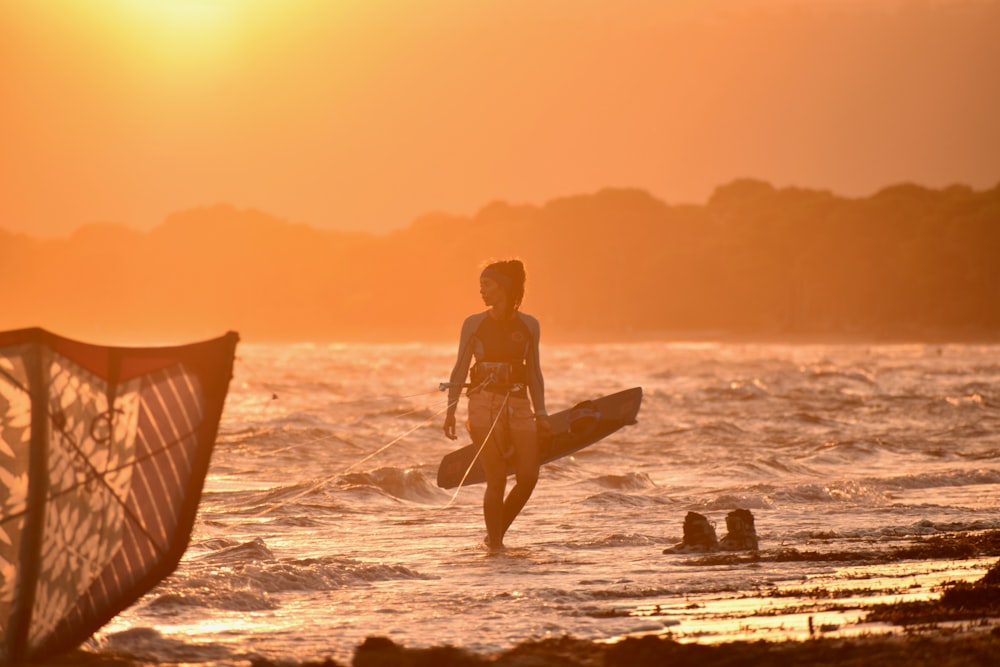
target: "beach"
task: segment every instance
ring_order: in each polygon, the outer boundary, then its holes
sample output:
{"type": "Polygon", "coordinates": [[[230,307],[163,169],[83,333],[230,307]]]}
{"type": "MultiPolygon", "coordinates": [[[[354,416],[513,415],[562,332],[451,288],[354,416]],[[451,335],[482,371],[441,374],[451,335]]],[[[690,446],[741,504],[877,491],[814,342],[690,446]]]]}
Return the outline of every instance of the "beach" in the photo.
{"type": "MultiPolygon", "coordinates": [[[[1000,560],[981,579],[973,583],[945,585],[940,597],[924,602],[875,605],[860,609],[868,620],[893,624],[892,630],[867,632],[847,638],[831,639],[822,637],[823,628],[815,630],[810,616],[810,639],[798,641],[745,641],[708,644],[679,642],[668,636],[629,637],[615,642],[594,643],[567,637],[523,644],[507,652],[488,656],[474,655],[449,646],[410,651],[384,638],[370,638],[357,649],[352,664],[357,667],[394,667],[398,665],[499,665],[560,665],[586,667],[617,667],[691,664],[706,667],[733,665],[880,665],[901,662],[911,665],[943,666],[994,665],[1000,645],[1000,560]]],[[[991,533],[977,545],[946,541],[927,549],[967,549],[976,554],[984,541],[995,550],[998,533],[991,533]]]]}
{"type": "MultiPolygon", "coordinates": [[[[359,645],[348,664],[330,658],[299,663],[266,659],[248,659],[252,667],[274,667],[289,665],[334,667],[349,664],[353,667],[470,667],[488,665],[517,667],[558,665],[568,667],[639,667],[661,665],[697,665],[704,667],[740,665],[783,666],[798,664],[819,666],[878,665],[903,662],[908,665],[944,667],[994,664],[1000,647],[1000,560],[982,578],[972,583],[945,584],[939,597],[923,602],[877,604],[859,607],[865,619],[889,625],[844,638],[823,638],[828,628],[816,628],[809,616],[810,639],[795,641],[740,641],[705,644],[695,641],[679,642],[669,635],[650,635],[600,642],[564,637],[525,642],[505,651],[481,655],[450,645],[411,649],[382,636],[372,635],[359,645]]],[[[133,656],[79,651],[51,664],[65,667],[115,664],[124,667],[148,662],[133,656]]],[[[995,531],[971,543],[943,540],[923,551],[927,555],[954,548],[981,555],[983,549],[995,551],[1000,535],[995,531]]],[[[763,606],[765,601],[762,597],[755,602],[763,606]]],[[[814,591],[815,597],[824,597],[820,591],[814,591]]]]}

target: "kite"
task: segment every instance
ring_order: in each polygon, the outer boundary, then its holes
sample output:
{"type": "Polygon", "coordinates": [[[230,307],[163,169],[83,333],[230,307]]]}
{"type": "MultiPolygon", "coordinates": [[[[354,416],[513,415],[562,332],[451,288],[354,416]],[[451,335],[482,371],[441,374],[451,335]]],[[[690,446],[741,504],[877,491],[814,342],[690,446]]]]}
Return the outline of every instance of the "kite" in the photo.
{"type": "Polygon", "coordinates": [[[0,332],[0,663],[35,661],[75,647],[174,571],[188,544],[232,372],[238,335],[233,332],[212,340],[182,346],[137,348],[100,346],[67,339],[37,328],[0,332]]]}

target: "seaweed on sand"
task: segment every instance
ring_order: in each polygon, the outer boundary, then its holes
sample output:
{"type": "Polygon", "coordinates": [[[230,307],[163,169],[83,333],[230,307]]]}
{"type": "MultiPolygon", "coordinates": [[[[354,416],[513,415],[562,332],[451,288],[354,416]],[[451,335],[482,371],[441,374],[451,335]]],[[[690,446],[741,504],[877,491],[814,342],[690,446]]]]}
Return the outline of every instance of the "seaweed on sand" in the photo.
{"type": "Polygon", "coordinates": [[[565,637],[526,642],[508,651],[493,655],[482,656],[455,649],[408,649],[395,645],[388,639],[376,638],[380,648],[370,652],[362,646],[355,655],[352,667],[650,667],[666,665],[708,667],[733,667],[737,665],[753,665],[757,667],[786,667],[790,665],[809,665],[817,667],[870,666],[904,663],[909,667],[952,667],[972,665],[993,665],[1000,646],[1000,634],[985,634],[965,637],[937,637],[919,636],[897,637],[868,637],[848,640],[820,639],[796,642],[741,641],[715,645],[678,642],[669,637],[657,636],[632,637],[613,644],[602,644],[565,637]]]}
{"type": "Polygon", "coordinates": [[[1000,556],[1000,530],[991,530],[978,533],[959,533],[916,538],[911,545],[880,550],[867,549],[863,550],[803,551],[793,548],[786,548],[742,554],[731,553],[710,555],[687,560],[682,564],[696,566],[727,565],[767,562],[852,562],[885,563],[907,560],[958,559],[988,556],[1000,556]]]}
{"type": "Polygon", "coordinates": [[[976,620],[981,622],[988,618],[1000,618],[1000,560],[980,580],[971,583],[959,582],[950,584],[945,587],[939,599],[935,600],[876,605],[866,617],[866,621],[878,621],[902,625],[912,625],[936,623],[944,621],[976,620]]]}

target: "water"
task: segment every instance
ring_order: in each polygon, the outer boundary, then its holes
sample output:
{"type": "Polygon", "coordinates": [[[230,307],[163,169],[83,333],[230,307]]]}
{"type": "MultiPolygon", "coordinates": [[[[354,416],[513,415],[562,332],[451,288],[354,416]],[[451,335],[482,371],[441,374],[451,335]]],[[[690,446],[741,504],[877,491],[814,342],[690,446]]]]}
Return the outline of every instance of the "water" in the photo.
{"type": "Polygon", "coordinates": [[[630,633],[670,633],[680,640],[805,637],[809,615],[824,632],[846,635],[873,629],[853,624],[863,615],[851,601],[891,601],[932,596],[941,581],[979,578],[995,558],[956,560],[699,562],[697,556],[663,555],[663,549],[680,541],[685,512],[702,512],[725,534],[725,514],[738,506],[752,510],[764,556],[781,550],[887,552],[925,536],[1000,528],[1000,346],[947,345],[843,346],[653,343],[612,345],[547,345],[542,350],[550,411],[636,385],[645,389],[639,423],[584,451],[544,467],[536,492],[506,538],[507,552],[497,555],[482,550],[481,485],[453,493],[434,484],[438,460],[456,446],[441,431],[445,398],[435,386],[448,375],[456,350],[444,345],[242,345],[191,545],[176,573],[98,633],[88,650],[123,651],[154,661],[236,664],[253,655],[279,660],[349,659],[364,637],[383,634],[409,647],[451,644],[479,651],[500,651],[529,639],[565,635],[606,641],[630,633]],[[837,604],[809,592],[827,590],[837,604]]]}

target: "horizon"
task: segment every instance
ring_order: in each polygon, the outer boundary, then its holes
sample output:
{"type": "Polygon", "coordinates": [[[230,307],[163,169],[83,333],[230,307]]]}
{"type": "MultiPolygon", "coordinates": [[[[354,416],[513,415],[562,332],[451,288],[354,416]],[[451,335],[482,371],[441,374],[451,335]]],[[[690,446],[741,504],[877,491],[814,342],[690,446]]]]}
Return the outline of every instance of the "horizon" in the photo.
{"type": "Polygon", "coordinates": [[[222,203],[281,216],[291,222],[342,232],[392,233],[433,212],[469,217],[494,200],[529,205],[607,188],[637,188],[673,205],[704,203],[717,185],[746,177],[857,198],[899,182],[939,188],[956,183],[983,190],[1000,180],[1000,96],[988,64],[1000,60],[1000,2],[870,0],[662,3],[634,0],[610,9],[599,2],[491,2],[475,4],[294,0],[278,5],[252,0],[237,5],[207,0],[112,0],[99,4],[68,0],[57,7],[19,2],[0,5],[0,81],[12,92],[0,113],[0,173],[8,185],[0,206],[0,228],[41,238],[64,237],[83,225],[109,223],[149,231],[173,212],[222,203]]]}

